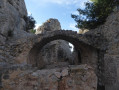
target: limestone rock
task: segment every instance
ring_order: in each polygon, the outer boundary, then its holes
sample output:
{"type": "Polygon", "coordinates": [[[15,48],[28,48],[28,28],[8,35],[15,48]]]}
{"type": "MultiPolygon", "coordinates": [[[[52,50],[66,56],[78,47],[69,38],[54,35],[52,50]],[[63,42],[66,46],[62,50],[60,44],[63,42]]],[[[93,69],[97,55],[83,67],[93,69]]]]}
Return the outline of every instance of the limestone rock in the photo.
{"type": "Polygon", "coordinates": [[[36,32],[36,34],[43,33],[44,33],[48,31],[61,30],[61,26],[59,21],[56,19],[51,18],[44,23],[43,24],[42,26],[39,26],[36,32]]]}
{"type": "MultiPolygon", "coordinates": [[[[0,62],[15,63],[21,63],[26,62],[27,55],[29,50],[28,48],[30,48],[30,44],[28,45],[27,43],[31,41],[32,41],[31,38],[36,36],[35,35],[30,34],[25,31],[26,27],[26,23],[24,19],[24,17],[28,16],[27,15],[27,12],[24,0],[0,0],[0,62]],[[25,47],[25,45],[26,44],[29,46],[25,47]],[[22,50],[21,48],[22,46],[22,50]],[[24,46],[24,50],[23,48],[24,46]]],[[[33,40],[32,44],[34,42],[33,40]]]]}
{"type": "Polygon", "coordinates": [[[18,0],[20,1],[16,0],[18,1],[10,0],[0,0],[0,13],[1,11],[0,16],[0,33],[6,37],[10,37],[12,35],[15,33],[16,36],[17,36],[17,32],[16,34],[15,32],[19,31],[20,30],[25,30],[25,24],[26,24],[24,20],[24,16],[27,16],[27,12],[26,7],[24,1],[25,0],[18,0]]]}

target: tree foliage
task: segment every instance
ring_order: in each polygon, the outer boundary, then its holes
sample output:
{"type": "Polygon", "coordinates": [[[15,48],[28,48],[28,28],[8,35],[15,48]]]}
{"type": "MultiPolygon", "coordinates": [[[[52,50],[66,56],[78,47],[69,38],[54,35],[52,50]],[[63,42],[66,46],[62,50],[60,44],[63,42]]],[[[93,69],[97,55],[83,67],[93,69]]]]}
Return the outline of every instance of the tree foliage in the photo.
{"type": "Polygon", "coordinates": [[[24,20],[26,21],[26,30],[27,32],[32,29],[34,29],[35,25],[36,22],[32,16],[24,16],[24,20]]]}
{"type": "Polygon", "coordinates": [[[119,5],[119,1],[117,0],[90,0],[93,2],[86,2],[85,5],[85,9],[82,9],[80,8],[76,10],[79,12],[79,15],[71,15],[72,17],[77,23],[76,27],[82,29],[93,29],[102,24],[106,21],[106,19],[111,12],[113,12],[113,9],[117,6],[119,5]]]}

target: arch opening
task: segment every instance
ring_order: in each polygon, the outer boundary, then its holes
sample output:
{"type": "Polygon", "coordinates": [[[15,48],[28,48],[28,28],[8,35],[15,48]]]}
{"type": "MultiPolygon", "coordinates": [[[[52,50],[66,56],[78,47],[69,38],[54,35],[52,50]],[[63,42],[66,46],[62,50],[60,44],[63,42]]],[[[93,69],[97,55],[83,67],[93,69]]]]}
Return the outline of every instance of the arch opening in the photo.
{"type": "MultiPolygon", "coordinates": [[[[71,51],[71,49],[69,45],[69,42],[59,39],[61,40],[55,40],[50,42],[43,46],[43,48],[38,52],[37,59],[38,63],[40,61],[42,61],[42,63],[45,63],[45,67],[44,64],[42,67],[44,66],[44,68],[49,68],[60,67],[64,66],[63,67],[65,66],[72,65],[76,64],[75,65],[81,64],[79,61],[81,60],[81,56],[80,55],[79,57],[80,53],[73,51],[71,51]]],[[[40,66],[39,63],[38,66],[40,66]]]]}

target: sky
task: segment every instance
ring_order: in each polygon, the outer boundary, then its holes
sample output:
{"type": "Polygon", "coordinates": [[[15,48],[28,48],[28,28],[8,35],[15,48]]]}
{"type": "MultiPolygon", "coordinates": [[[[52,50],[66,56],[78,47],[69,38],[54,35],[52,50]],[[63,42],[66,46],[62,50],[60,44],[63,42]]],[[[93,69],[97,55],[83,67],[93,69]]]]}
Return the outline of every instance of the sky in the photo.
{"type": "Polygon", "coordinates": [[[84,8],[84,2],[88,1],[86,0],[25,0],[27,10],[28,14],[33,16],[36,21],[36,27],[40,26],[43,23],[50,18],[53,18],[58,19],[61,25],[62,29],[68,30],[72,30],[77,31],[79,30],[75,27],[76,23],[72,17],[71,19],[71,14],[78,14],[78,12],[76,10],[79,8],[84,8]]]}

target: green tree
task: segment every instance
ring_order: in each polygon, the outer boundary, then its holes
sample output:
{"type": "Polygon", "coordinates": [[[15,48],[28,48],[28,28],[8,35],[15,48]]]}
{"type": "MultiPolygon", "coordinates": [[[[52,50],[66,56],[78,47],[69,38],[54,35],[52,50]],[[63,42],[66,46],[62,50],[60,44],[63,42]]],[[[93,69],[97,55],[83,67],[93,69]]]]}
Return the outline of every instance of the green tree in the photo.
{"type": "Polygon", "coordinates": [[[79,15],[71,15],[71,16],[77,23],[76,27],[82,29],[93,29],[102,24],[106,21],[106,19],[111,12],[113,12],[113,10],[115,7],[115,6],[119,5],[119,1],[117,0],[113,1],[115,0],[90,0],[93,2],[86,2],[85,5],[85,9],[82,9],[80,8],[76,10],[79,12],[79,15]]]}
{"type": "Polygon", "coordinates": [[[26,30],[27,32],[31,30],[32,29],[34,29],[35,25],[36,22],[32,16],[24,16],[24,19],[26,23],[26,30]]]}

